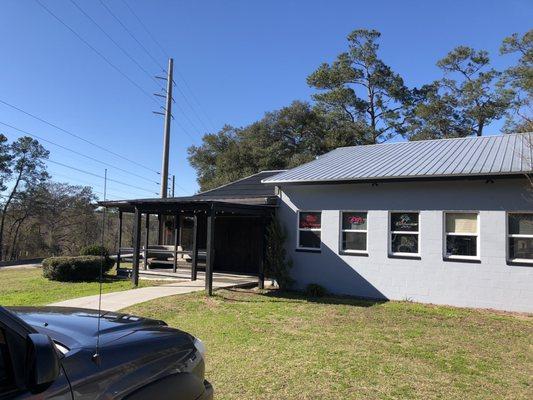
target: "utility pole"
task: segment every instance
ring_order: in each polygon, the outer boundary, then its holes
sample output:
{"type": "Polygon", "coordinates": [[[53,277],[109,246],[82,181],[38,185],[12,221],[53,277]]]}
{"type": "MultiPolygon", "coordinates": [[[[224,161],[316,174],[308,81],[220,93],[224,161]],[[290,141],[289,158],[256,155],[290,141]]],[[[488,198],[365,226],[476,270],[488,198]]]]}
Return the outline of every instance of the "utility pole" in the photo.
{"type": "Polygon", "coordinates": [[[162,167],[161,174],[161,198],[167,198],[168,194],[168,178],[169,156],[170,137],[171,121],[172,116],[171,111],[171,107],[173,99],[172,97],[173,79],[173,59],[169,57],[167,75],[166,104],[164,116],[165,116],[164,128],[163,145],[162,167]]]}

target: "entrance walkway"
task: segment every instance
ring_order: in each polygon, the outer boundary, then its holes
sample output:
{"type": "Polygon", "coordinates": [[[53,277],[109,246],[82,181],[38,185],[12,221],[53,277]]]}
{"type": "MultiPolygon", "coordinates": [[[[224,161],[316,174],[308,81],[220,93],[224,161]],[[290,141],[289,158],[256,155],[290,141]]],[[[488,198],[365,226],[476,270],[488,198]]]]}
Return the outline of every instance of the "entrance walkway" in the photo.
{"type": "MultiPolygon", "coordinates": [[[[101,308],[107,311],[116,311],[140,303],[167,296],[197,292],[205,289],[205,282],[202,278],[192,281],[183,279],[159,286],[145,287],[119,292],[107,293],[102,295],[101,308]]],[[[213,289],[234,287],[249,286],[257,284],[257,277],[249,276],[221,274],[215,273],[213,277],[213,289]]],[[[98,309],[98,295],[90,296],[72,299],[51,304],[53,306],[73,307],[93,309],[98,309]]]]}

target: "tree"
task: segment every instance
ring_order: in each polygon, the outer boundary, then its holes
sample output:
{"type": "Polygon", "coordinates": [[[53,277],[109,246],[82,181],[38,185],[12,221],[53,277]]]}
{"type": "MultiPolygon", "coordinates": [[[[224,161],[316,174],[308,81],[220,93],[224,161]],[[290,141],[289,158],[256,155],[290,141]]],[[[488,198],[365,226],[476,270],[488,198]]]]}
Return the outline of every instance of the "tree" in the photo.
{"type": "Polygon", "coordinates": [[[350,145],[358,144],[379,143],[387,140],[397,135],[404,135],[406,131],[406,121],[404,112],[411,99],[410,92],[404,84],[403,79],[379,58],[378,54],[379,46],[378,41],[381,35],[377,30],[358,29],[352,32],[347,38],[349,43],[347,52],[341,53],[332,64],[324,63],[306,79],[309,85],[321,91],[313,96],[317,104],[317,110],[326,115],[330,118],[344,123],[341,132],[351,131],[356,136],[350,145]]]}
{"type": "Polygon", "coordinates": [[[48,158],[49,152],[36,140],[29,137],[25,136],[18,139],[9,146],[9,162],[10,166],[9,171],[6,175],[6,181],[11,179],[13,182],[8,194],[1,208],[0,225],[0,255],[4,260],[4,231],[7,211],[11,203],[19,191],[31,188],[49,178],[46,170],[46,166],[44,163],[44,159],[48,158]]]}
{"type": "Polygon", "coordinates": [[[408,114],[409,132],[409,140],[441,139],[446,138],[470,136],[471,132],[463,114],[457,111],[458,105],[458,100],[448,93],[441,94],[439,91],[440,85],[437,81],[432,84],[425,85],[418,89],[414,89],[413,94],[414,100],[408,114]]]}
{"type": "Polygon", "coordinates": [[[190,163],[196,169],[201,190],[207,190],[263,170],[281,169],[292,167],[311,160],[337,146],[337,142],[328,136],[325,120],[307,103],[295,101],[290,106],[268,113],[260,120],[242,128],[237,128],[227,125],[215,134],[208,134],[203,137],[203,143],[199,146],[191,146],[188,150],[190,163]]]}
{"type": "Polygon", "coordinates": [[[533,90],[533,29],[526,33],[521,37],[516,33],[504,39],[500,49],[500,53],[505,55],[510,54],[518,55],[517,63],[505,71],[501,81],[503,85],[507,85],[513,90],[515,95],[510,109],[508,113],[505,128],[507,132],[533,132],[533,112],[532,108],[533,90]]]}
{"type": "Polygon", "coordinates": [[[498,79],[502,73],[490,67],[490,60],[487,51],[477,51],[467,46],[458,46],[445,57],[437,62],[437,66],[443,70],[445,76],[438,84],[440,93],[436,100],[443,101],[445,106],[453,109],[457,116],[459,122],[463,127],[461,137],[472,134],[482,136],[484,128],[493,121],[502,118],[508,110],[513,96],[513,92],[498,85],[498,79]]]}

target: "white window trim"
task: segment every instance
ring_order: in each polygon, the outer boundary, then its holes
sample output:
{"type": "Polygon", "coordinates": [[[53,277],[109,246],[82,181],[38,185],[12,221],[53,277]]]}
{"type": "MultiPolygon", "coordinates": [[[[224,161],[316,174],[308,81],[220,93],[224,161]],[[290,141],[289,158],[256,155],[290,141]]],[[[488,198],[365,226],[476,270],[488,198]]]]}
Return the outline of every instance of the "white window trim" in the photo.
{"type": "Polygon", "coordinates": [[[341,210],[339,214],[339,252],[343,253],[362,254],[368,254],[368,229],[369,231],[368,211],[360,210],[341,210]],[[353,232],[366,233],[365,250],[357,250],[343,249],[342,243],[342,237],[344,232],[353,232]],[[366,230],[347,229],[343,229],[343,213],[366,213],[366,222],[367,226],[366,230]]]}
{"type": "Polygon", "coordinates": [[[481,241],[480,230],[480,215],[479,211],[465,210],[459,210],[455,211],[443,211],[443,257],[447,259],[454,260],[481,260],[480,253],[480,245],[481,241]],[[476,214],[476,228],[477,232],[476,234],[466,233],[448,233],[446,230],[446,214],[476,214]],[[468,236],[477,238],[476,243],[476,256],[456,255],[451,255],[447,254],[447,236],[468,236]]]}
{"type": "Polygon", "coordinates": [[[507,261],[514,263],[522,263],[533,264],[533,259],[510,258],[510,238],[533,238],[533,235],[523,234],[509,234],[509,216],[515,214],[533,214],[533,212],[529,211],[514,211],[512,212],[506,212],[506,219],[505,223],[506,229],[505,228],[506,236],[506,249],[507,261]]]}
{"type": "Polygon", "coordinates": [[[297,227],[296,244],[296,250],[304,250],[317,251],[321,250],[322,246],[322,233],[321,235],[322,227],[322,210],[298,210],[297,212],[296,229],[297,227]],[[300,213],[320,213],[321,223],[320,221],[321,228],[300,228],[299,224],[300,218],[300,213]],[[300,246],[300,231],[316,231],[320,232],[320,242],[319,247],[306,247],[300,246]]]}
{"type": "Polygon", "coordinates": [[[388,233],[389,231],[388,240],[388,252],[389,256],[396,256],[417,258],[421,258],[421,214],[419,210],[392,210],[388,212],[388,233]],[[418,214],[418,231],[391,231],[391,215],[397,213],[414,213],[418,214]],[[418,236],[418,253],[394,252],[392,250],[392,236],[395,234],[409,234],[418,236]]]}

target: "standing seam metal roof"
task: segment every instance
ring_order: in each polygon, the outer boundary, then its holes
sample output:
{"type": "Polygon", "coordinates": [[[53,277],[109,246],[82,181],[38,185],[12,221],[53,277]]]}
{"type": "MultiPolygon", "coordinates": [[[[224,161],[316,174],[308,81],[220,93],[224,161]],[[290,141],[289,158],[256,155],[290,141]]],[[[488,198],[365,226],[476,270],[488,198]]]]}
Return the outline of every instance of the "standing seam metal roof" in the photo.
{"type": "Polygon", "coordinates": [[[466,176],[485,176],[533,173],[532,160],[533,133],[503,135],[389,143],[374,145],[343,147],[334,150],[300,166],[263,179],[262,183],[292,183],[386,179],[419,178],[466,176]]]}

